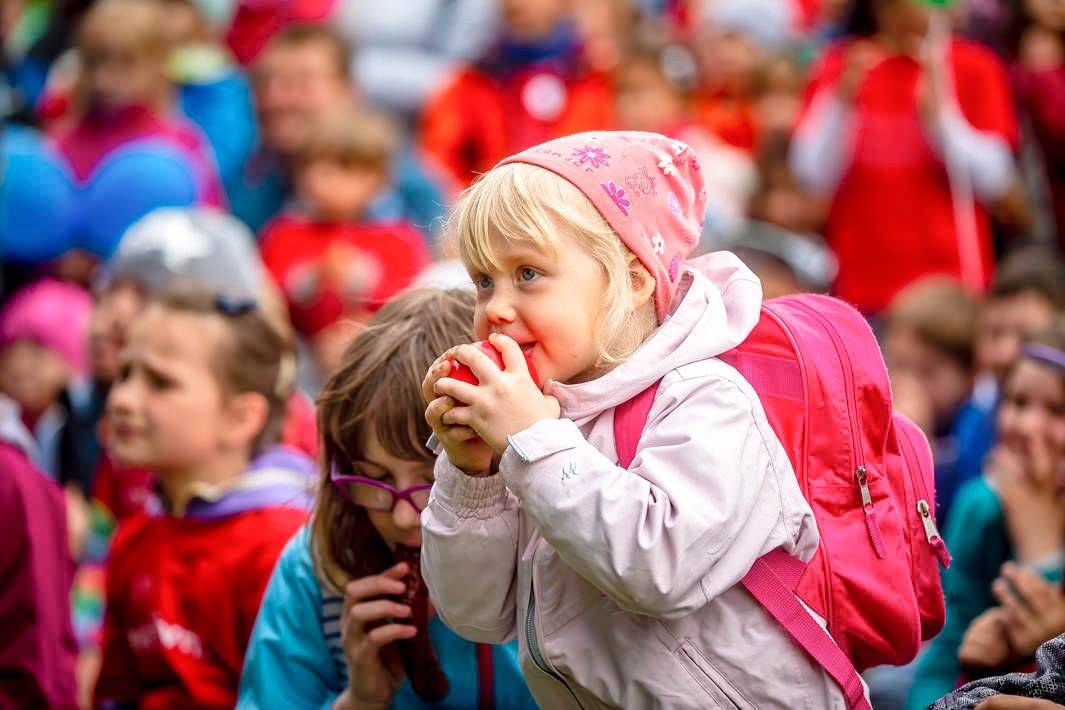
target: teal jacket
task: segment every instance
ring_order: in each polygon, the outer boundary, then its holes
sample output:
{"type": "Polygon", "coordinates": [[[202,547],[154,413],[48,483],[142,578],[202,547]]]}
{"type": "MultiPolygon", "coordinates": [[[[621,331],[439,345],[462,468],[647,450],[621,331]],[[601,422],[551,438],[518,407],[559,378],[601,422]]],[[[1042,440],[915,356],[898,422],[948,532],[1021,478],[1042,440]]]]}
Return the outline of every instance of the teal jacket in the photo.
{"type": "MultiPolygon", "coordinates": [[[[292,710],[327,710],[347,686],[347,668],[340,642],[340,619],[343,598],[323,591],[314,572],[310,553],[308,528],[304,527],[287,544],[273,572],[263,599],[247,650],[239,691],[237,710],[263,710],[277,708],[292,710]]],[[[403,682],[390,706],[394,710],[418,710],[434,708],[478,708],[478,682],[477,645],[461,638],[434,616],[429,625],[430,637],[450,683],[449,695],[440,703],[430,705],[416,696],[408,680],[403,682]]],[[[497,710],[533,710],[537,707],[520,672],[516,642],[493,647],[492,659],[494,706],[497,710]]]]}
{"type": "MultiPolygon", "coordinates": [[[[1002,508],[997,497],[983,477],[966,482],[959,490],[944,532],[944,537],[953,557],[951,567],[943,572],[943,583],[946,602],[946,620],[943,630],[934,640],[921,661],[907,701],[907,710],[922,710],[954,689],[962,672],[956,656],[962,639],[970,623],[980,614],[997,603],[991,591],[992,582],[999,576],[1001,565],[1014,557],[1002,508]]],[[[1061,567],[1040,570],[1049,580],[1056,581],[1061,578],[1061,567]]]]}

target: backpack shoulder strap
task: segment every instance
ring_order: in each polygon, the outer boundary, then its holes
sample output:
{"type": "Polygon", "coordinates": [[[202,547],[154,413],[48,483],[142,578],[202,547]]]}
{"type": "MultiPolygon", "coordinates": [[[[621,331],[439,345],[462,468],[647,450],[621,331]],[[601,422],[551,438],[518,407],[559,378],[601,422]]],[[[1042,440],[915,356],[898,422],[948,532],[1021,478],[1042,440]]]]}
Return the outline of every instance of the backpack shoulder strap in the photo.
{"type": "Polygon", "coordinates": [[[619,459],[619,463],[623,468],[628,468],[635,456],[638,444],[656,393],[660,383],[656,382],[632,398],[618,405],[614,411],[614,427],[615,446],[619,459]]]}
{"type": "Polygon", "coordinates": [[[865,696],[863,684],[853,664],[827,632],[801,603],[792,590],[806,565],[779,549],[770,552],[757,560],[741,583],[755,598],[784,628],[793,638],[838,684],[843,691],[849,710],[873,710],[865,696]]]}
{"type": "MultiPolygon", "coordinates": [[[[840,686],[844,693],[850,710],[873,710],[865,696],[863,684],[852,662],[800,602],[793,591],[806,566],[803,562],[778,549],[771,552],[758,559],[741,582],[756,599],[840,686]]],[[[638,444],[659,384],[656,383],[633,398],[617,406],[614,412],[614,429],[615,443],[620,465],[628,468],[635,456],[638,444]]]]}

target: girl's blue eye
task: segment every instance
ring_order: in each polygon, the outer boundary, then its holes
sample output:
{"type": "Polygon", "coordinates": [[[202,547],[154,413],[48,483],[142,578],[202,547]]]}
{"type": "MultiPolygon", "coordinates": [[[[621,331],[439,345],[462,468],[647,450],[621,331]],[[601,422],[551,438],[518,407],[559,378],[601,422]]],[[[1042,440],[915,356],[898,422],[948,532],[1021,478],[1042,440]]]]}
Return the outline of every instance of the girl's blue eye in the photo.
{"type": "Polygon", "coordinates": [[[484,289],[488,289],[492,287],[492,279],[485,275],[480,275],[477,280],[477,284],[478,288],[484,289]]]}
{"type": "Polygon", "coordinates": [[[539,276],[538,272],[531,268],[527,267],[523,267],[519,272],[519,277],[521,281],[529,281],[533,280],[539,276]]]}

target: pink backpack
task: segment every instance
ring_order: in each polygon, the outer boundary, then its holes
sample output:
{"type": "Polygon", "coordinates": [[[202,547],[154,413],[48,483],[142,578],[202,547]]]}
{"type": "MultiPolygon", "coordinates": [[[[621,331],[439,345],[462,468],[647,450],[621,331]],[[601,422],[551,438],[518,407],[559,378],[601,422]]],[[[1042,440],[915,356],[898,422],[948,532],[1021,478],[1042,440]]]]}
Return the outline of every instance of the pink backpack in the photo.
{"type": "MultiPolygon", "coordinates": [[[[820,546],[808,565],[778,549],[757,560],[742,583],[842,687],[850,708],[869,710],[857,672],[877,664],[905,664],[914,658],[923,640],[938,634],[944,623],[944,601],[936,560],[948,567],[951,559],[935,525],[934,476],[931,450],[922,432],[911,421],[892,411],[890,386],[880,349],[865,319],[853,308],[836,298],[807,294],[774,299],[763,304],[759,323],[743,343],[720,357],[738,370],[757,392],[769,422],[787,452],[802,491],[814,512],[820,534],[820,546]],[[799,602],[799,598],[828,622],[829,636],[799,602]]],[[[658,384],[616,408],[614,430],[621,466],[631,464],[658,384]]]]}

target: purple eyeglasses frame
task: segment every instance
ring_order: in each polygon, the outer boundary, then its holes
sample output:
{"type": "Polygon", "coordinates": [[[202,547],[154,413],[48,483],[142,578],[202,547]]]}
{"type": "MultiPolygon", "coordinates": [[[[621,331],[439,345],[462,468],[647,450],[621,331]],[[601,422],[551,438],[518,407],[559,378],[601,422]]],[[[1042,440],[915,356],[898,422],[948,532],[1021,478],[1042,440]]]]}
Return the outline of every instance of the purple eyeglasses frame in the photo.
{"type": "Polygon", "coordinates": [[[345,498],[354,505],[377,512],[393,512],[400,499],[407,501],[420,515],[423,509],[416,504],[413,498],[414,493],[432,488],[432,484],[425,484],[411,487],[402,490],[378,480],[362,476],[339,475],[334,461],[331,465],[330,479],[345,498]],[[389,491],[392,495],[392,502],[390,508],[376,508],[367,506],[354,500],[342,484],[347,482],[363,483],[389,491]]]}

